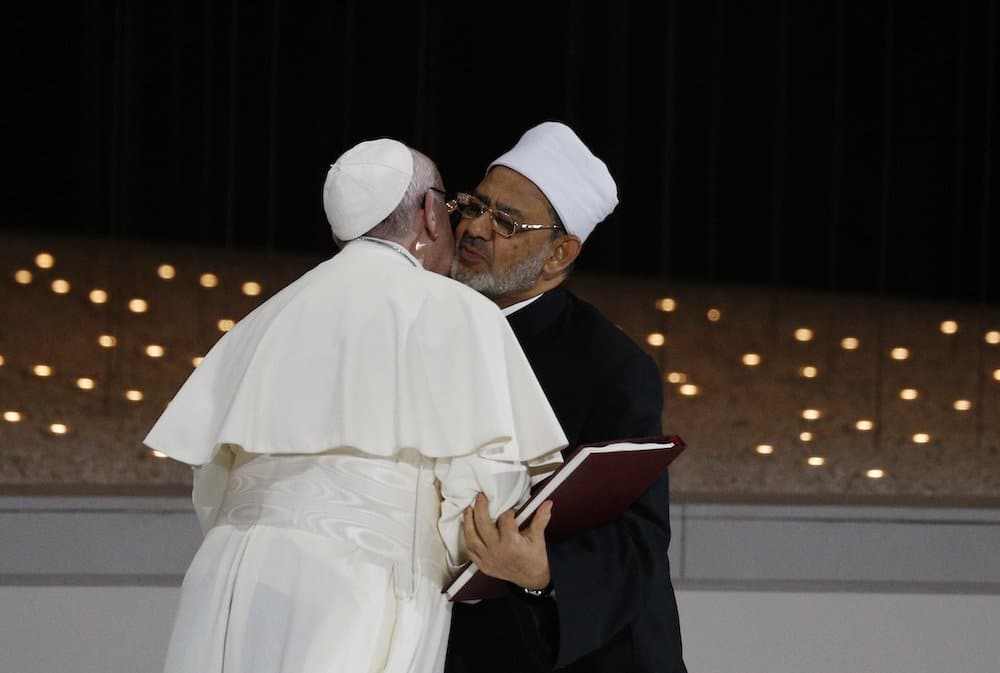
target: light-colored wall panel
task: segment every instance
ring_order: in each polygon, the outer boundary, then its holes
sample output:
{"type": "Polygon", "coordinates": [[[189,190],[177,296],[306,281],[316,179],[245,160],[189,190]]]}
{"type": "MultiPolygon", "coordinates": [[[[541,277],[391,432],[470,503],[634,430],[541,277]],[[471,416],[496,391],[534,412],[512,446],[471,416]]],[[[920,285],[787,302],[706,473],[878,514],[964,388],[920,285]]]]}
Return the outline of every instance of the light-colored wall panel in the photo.
{"type": "Polygon", "coordinates": [[[1000,623],[1000,596],[891,594],[681,591],[678,595],[687,668],[693,673],[997,673],[1000,669],[1000,646],[996,624],[1000,623]]]}
{"type": "MultiPolygon", "coordinates": [[[[688,504],[672,506],[671,570],[676,586],[683,589],[975,593],[1000,593],[1000,510],[959,508],[920,508],[816,505],[812,506],[688,504]]],[[[187,498],[126,498],[0,497],[0,585],[62,585],[178,584],[202,537],[187,498]]]]}
{"type": "MultiPolygon", "coordinates": [[[[996,624],[1000,622],[1000,596],[696,591],[678,591],[687,668],[694,673],[992,673],[1000,672],[1000,642],[996,637],[996,624]]],[[[4,673],[160,673],[179,590],[174,587],[6,587],[0,587],[0,670],[4,673]]]]}
{"type": "Polygon", "coordinates": [[[103,575],[123,578],[134,577],[137,584],[148,578],[183,574],[200,542],[201,534],[189,502],[181,498],[0,498],[0,537],[3,541],[3,549],[0,553],[0,576],[65,576],[103,575]]]}
{"type": "Polygon", "coordinates": [[[983,591],[1000,591],[1000,510],[808,506],[734,506],[686,505],[681,514],[685,523],[683,579],[690,582],[797,582],[816,582],[827,587],[830,583],[949,585],[982,585],[983,591]]]}
{"type": "Polygon", "coordinates": [[[179,593],[177,587],[82,587],[62,586],[40,587],[0,587],[0,673],[161,673],[179,593]]]}

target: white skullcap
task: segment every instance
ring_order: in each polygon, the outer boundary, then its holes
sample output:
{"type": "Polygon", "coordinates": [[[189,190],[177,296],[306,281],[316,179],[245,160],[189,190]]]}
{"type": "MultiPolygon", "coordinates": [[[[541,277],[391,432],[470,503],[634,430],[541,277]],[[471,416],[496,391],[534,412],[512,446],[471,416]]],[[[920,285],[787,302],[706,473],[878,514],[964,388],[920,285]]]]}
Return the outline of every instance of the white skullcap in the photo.
{"type": "Polygon", "coordinates": [[[384,138],[360,143],[340,156],[328,172],[323,191],[324,209],[334,235],[342,241],[352,240],[364,234],[381,222],[393,211],[400,202],[409,185],[413,175],[413,157],[408,147],[397,141],[384,138]]]}
{"type": "Polygon", "coordinates": [[[608,216],[618,204],[617,187],[605,163],[595,156],[568,126],[557,122],[545,122],[527,131],[513,148],[490,164],[488,170],[498,165],[508,167],[532,181],[545,195],[559,216],[567,231],[584,241],[598,224],[608,216]]]}

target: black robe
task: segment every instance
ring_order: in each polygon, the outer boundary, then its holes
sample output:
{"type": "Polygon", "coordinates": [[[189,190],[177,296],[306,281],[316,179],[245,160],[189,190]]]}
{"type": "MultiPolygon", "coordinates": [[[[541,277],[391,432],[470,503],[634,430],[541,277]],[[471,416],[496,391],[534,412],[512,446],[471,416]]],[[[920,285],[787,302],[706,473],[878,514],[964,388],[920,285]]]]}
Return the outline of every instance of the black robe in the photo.
{"type": "MultiPolygon", "coordinates": [[[[560,670],[575,673],[680,673],[686,670],[682,660],[679,622],[667,555],[670,533],[668,513],[668,477],[667,472],[618,520],[547,548],[556,599],[535,599],[514,586],[508,598],[454,607],[445,673],[526,672],[560,670]]],[[[662,385],[658,366],[639,347],[592,306],[559,287],[510,316],[509,321],[573,449],[578,444],[661,434],[662,385]]]]}

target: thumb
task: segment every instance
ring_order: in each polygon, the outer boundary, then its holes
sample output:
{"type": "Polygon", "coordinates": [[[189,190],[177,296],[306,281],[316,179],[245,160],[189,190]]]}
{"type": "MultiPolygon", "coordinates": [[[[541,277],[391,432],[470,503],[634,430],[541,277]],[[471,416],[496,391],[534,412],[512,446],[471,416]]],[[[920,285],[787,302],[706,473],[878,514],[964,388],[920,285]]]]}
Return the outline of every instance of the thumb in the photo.
{"type": "Polygon", "coordinates": [[[532,539],[542,539],[546,528],[551,519],[552,505],[552,501],[545,501],[536,512],[529,526],[528,533],[532,539]]]}

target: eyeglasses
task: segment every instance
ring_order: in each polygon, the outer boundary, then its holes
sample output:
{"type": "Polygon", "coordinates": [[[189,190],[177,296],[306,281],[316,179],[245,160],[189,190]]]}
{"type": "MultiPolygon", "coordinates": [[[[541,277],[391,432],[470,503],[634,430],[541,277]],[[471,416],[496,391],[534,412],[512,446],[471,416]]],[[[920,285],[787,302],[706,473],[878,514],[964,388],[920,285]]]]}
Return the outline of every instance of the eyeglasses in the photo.
{"type": "Polygon", "coordinates": [[[514,217],[503,211],[492,208],[471,194],[459,192],[447,205],[450,213],[456,213],[463,218],[476,219],[480,217],[485,213],[489,213],[492,228],[497,233],[505,238],[509,238],[522,231],[564,229],[558,224],[526,224],[518,222],[514,217]]]}

